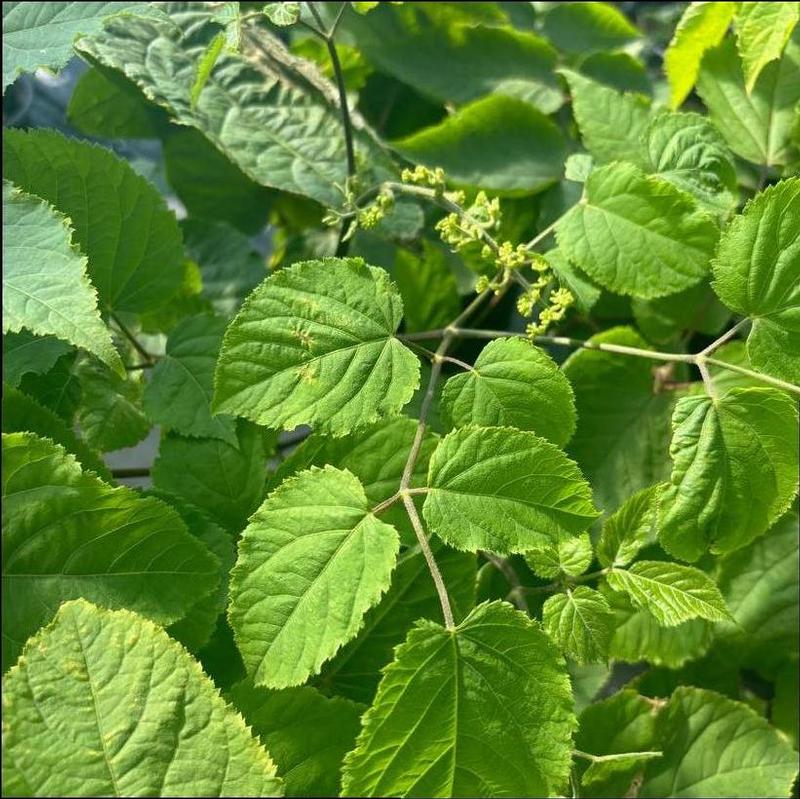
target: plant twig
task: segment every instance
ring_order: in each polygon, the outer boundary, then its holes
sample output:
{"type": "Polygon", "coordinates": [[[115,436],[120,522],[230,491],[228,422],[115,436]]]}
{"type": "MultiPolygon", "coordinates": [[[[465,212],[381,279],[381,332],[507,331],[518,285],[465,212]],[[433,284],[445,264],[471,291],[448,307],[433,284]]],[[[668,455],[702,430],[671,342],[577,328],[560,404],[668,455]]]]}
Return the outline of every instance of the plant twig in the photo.
{"type": "Polygon", "coordinates": [[[129,341],[137,352],[144,358],[147,366],[152,366],[154,363],[154,356],[147,352],[142,345],[114,312],[110,312],[110,316],[113,320],[118,328],[129,341]]]}
{"type": "Polygon", "coordinates": [[[736,324],[709,345],[698,353],[698,355],[707,356],[711,354],[735,335],[750,319],[745,318],[736,323],[736,324]]]}
{"type": "Polygon", "coordinates": [[[645,757],[662,757],[664,752],[655,750],[640,751],[602,755],[595,755],[575,749],[572,754],[576,757],[594,762],[605,762],[619,760],[634,756],[645,757]]]}
{"type": "Polygon", "coordinates": [[[454,619],[445,583],[434,557],[412,498],[408,493],[403,492],[403,502],[410,519],[436,588],[442,610],[446,628],[452,630],[455,626],[454,619]]]}
{"type": "Polygon", "coordinates": [[[505,578],[511,587],[510,595],[513,595],[514,601],[518,608],[526,613],[530,612],[529,607],[524,595],[523,587],[515,570],[511,564],[505,559],[487,551],[481,550],[480,554],[496,568],[505,578]]]}
{"type": "Polygon", "coordinates": [[[324,32],[324,23],[313,1],[306,4],[322,30],[320,34],[326,45],[331,61],[339,93],[340,107],[344,132],[346,150],[348,175],[353,178],[356,173],[353,130],[347,99],[343,73],[340,61],[333,37],[342,13],[341,7],[337,19],[329,32],[324,32]]]}
{"type": "Polygon", "coordinates": [[[742,367],[738,365],[707,356],[705,359],[706,363],[738,373],[777,387],[795,394],[800,395],[800,386],[779,379],[765,373],[755,371],[742,367]]]}
{"type": "MultiPolygon", "coordinates": [[[[537,336],[532,340],[536,343],[594,350],[669,362],[681,362],[700,366],[700,362],[732,371],[796,394],[800,395],[800,387],[767,374],[750,369],[699,353],[693,354],[655,351],[602,342],[595,342],[559,336],[537,336]]],[[[524,333],[498,330],[459,328],[451,327],[401,335],[402,340],[411,342],[416,340],[441,338],[448,332],[456,337],[490,339],[502,337],[526,337],[524,333]]],[[[725,341],[731,337],[726,335],[725,341]]]]}

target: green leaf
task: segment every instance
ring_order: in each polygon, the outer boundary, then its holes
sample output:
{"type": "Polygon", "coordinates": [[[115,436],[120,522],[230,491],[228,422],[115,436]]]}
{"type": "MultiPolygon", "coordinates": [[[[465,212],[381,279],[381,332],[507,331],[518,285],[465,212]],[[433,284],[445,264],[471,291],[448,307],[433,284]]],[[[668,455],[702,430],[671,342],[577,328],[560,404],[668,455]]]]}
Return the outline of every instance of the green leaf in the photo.
{"type": "Polygon", "coordinates": [[[347,14],[342,25],[354,38],[361,52],[382,71],[413,87],[423,95],[442,102],[467,103],[489,94],[505,94],[525,99],[545,114],[553,113],[563,104],[563,97],[554,74],[557,54],[547,41],[537,34],[460,16],[468,8],[455,6],[443,7],[439,4],[408,4],[392,7],[384,3],[366,18],[347,14]]]}
{"type": "MultiPolygon", "coordinates": [[[[119,71],[135,82],[149,100],[165,108],[177,124],[195,128],[257,184],[310,197],[326,205],[340,206],[344,200],[343,189],[347,176],[347,162],[338,109],[316,92],[305,91],[283,82],[259,59],[232,52],[222,53],[194,108],[191,103],[191,88],[196,78],[196,67],[210,38],[220,29],[205,11],[195,22],[178,14],[151,18],[120,16],[108,20],[102,31],[81,39],[75,47],[90,60],[119,71]]],[[[366,133],[356,130],[356,154],[385,177],[392,171],[382,151],[366,133]]]]}
{"type": "Polygon", "coordinates": [[[560,286],[568,288],[575,298],[576,308],[588,314],[600,298],[602,290],[591,281],[572,264],[558,249],[554,248],[543,255],[558,279],[560,286]]]}
{"type": "Polygon", "coordinates": [[[405,328],[407,332],[425,331],[444,327],[459,314],[461,307],[458,286],[455,277],[448,264],[445,251],[428,240],[422,239],[422,254],[418,257],[408,250],[398,248],[394,261],[392,273],[403,299],[405,328]]]}
{"type": "Polygon", "coordinates": [[[626,593],[637,607],[647,609],[659,623],[665,626],[674,626],[694,618],[701,618],[713,621],[723,621],[732,618],[718,587],[710,577],[699,569],[665,561],[640,561],[625,569],[614,568],[605,578],[612,589],[626,593]]]}
{"type": "Polygon", "coordinates": [[[607,590],[606,597],[615,613],[614,631],[611,640],[609,653],[611,658],[625,662],[638,663],[644,660],[654,665],[677,669],[688,661],[700,657],[708,650],[713,638],[713,625],[705,619],[693,619],[671,627],[663,627],[648,610],[635,610],[626,595],[607,590]]]}
{"type": "Polygon", "coordinates": [[[442,167],[450,181],[457,185],[481,187],[500,195],[519,196],[539,191],[561,178],[566,153],[566,142],[560,129],[542,112],[523,100],[499,95],[492,95],[465,105],[439,123],[392,144],[407,159],[432,167],[442,167]]]}
{"type": "Polygon", "coordinates": [[[731,313],[722,303],[711,289],[708,281],[704,280],[696,285],[677,293],[651,300],[632,298],[631,307],[637,327],[649,341],[671,347],[683,332],[698,332],[715,337],[720,334],[731,318],[731,313]]]}
{"type": "Polygon", "coordinates": [[[115,2],[56,2],[34,5],[24,2],[5,2],[3,6],[3,93],[21,72],[33,72],[41,66],[55,72],[64,67],[73,53],[73,40],[81,33],[89,34],[98,29],[106,16],[125,10],[139,10],[145,7],[145,3],[115,2]]]}
{"type": "Polygon", "coordinates": [[[630,497],[611,515],[605,520],[600,538],[597,543],[597,555],[600,562],[604,567],[624,567],[633,560],[641,549],[650,544],[655,543],[656,533],[655,525],[658,495],[662,485],[657,484],[638,491],[630,497]]]}
{"type": "Polygon", "coordinates": [[[610,3],[594,2],[575,2],[551,5],[543,20],[543,32],[560,52],[582,54],[598,50],[612,50],[627,44],[641,36],[637,28],[633,26],[624,14],[610,3]]]}
{"type": "Polygon", "coordinates": [[[102,453],[133,446],[146,437],[152,426],[142,410],[142,398],[143,382],[141,372],[130,372],[123,378],[112,372],[95,360],[86,359],[79,362],[77,366],[78,379],[81,385],[81,397],[77,415],[77,420],[82,433],[88,444],[102,453]]]}
{"type": "Polygon", "coordinates": [[[574,577],[584,573],[591,563],[593,558],[593,550],[591,541],[588,533],[583,533],[578,536],[572,537],[560,537],[556,545],[551,544],[541,549],[531,550],[523,554],[527,564],[536,575],[543,578],[553,578],[563,574],[574,577]]]}
{"type": "Polygon", "coordinates": [[[501,338],[487,344],[478,357],[471,371],[447,379],[441,398],[441,412],[452,426],[461,427],[470,425],[487,426],[507,426],[534,432],[560,446],[564,445],[574,432],[576,421],[572,388],[563,373],[547,354],[524,340],[516,338],[501,338]]]}
{"type": "Polygon", "coordinates": [[[789,653],[800,652],[800,601],[798,541],[798,514],[796,508],[783,516],[764,536],[748,546],[721,559],[717,578],[720,589],[735,621],[718,625],[717,635],[730,659],[767,673],[789,653]]]}
{"type": "Polygon", "coordinates": [[[556,226],[558,244],[566,256],[604,287],[616,292],[649,299],[675,293],[699,282],[707,272],[720,233],[711,218],[697,209],[690,198],[665,180],[644,174],[632,164],[622,162],[607,165],[593,171],[585,184],[585,197],[556,226]]]}
{"type": "Polygon", "coordinates": [[[666,708],[659,716],[658,726],[664,757],[649,763],[639,796],[705,797],[709,796],[754,797],[789,796],[797,770],[797,753],[765,720],[746,705],[733,701],[713,692],[689,687],[680,687],[674,692],[666,708]]]}
{"type": "Polygon", "coordinates": [[[60,445],[69,453],[75,455],[79,463],[87,470],[93,471],[96,475],[107,482],[112,482],[111,473],[97,453],[87,446],[56,413],[21,391],[4,383],[2,398],[2,431],[6,433],[30,431],[41,437],[47,438],[60,445]]]}
{"type": "Polygon", "coordinates": [[[581,666],[571,662],[567,663],[571,679],[576,713],[580,713],[591,704],[602,687],[607,684],[611,671],[608,665],[592,664],[581,666]]]}
{"type": "Polygon", "coordinates": [[[374,703],[364,716],[356,748],[345,759],[342,795],[387,796],[424,795],[438,797],[487,795],[531,796],[555,794],[566,783],[569,768],[572,731],[575,725],[569,680],[562,658],[537,624],[504,603],[479,605],[455,630],[446,630],[430,621],[420,621],[397,650],[394,662],[386,669],[374,703]]]}
{"type": "Polygon", "coordinates": [[[713,288],[727,306],[737,313],[754,319],[747,343],[748,354],[753,366],[795,383],[800,383],[800,178],[791,178],[770,186],[748,203],[741,214],[734,217],[723,231],[712,267],[714,275],[713,288]]]}
{"type": "Polygon", "coordinates": [[[58,445],[29,433],[3,434],[3,597],[3,661],[7,664],[17,656],[26,638],[50,619],[61,602],[82,596],[110,607],[127,607],[164,624],[181,618],[197,598],[210,592],[216,584],[218,568],[215,557],[189,535],[180,519],[170,508],[154,498],[141,499],[132,489],[111,487],[89,472],[82,472],[80,465],[58,445]]]}
{"type": "Polygon", "coordinates": [[[199,315],[184,319],[171,331],[167,340],[165,355],[156,365],[144,392],[144,408],[149,417],[163,428],[188,436],[219,438],[236,447],[237,442],[235,419],[224,415],[212,416],[210,410],[215,366],[226,325],[225,319],[209,315],[199,315]]]}
{"type": "MultiPolygon", "coordinates": [[[[396,494],[417,430],[417,420],[397,416],[340,438],[331,438],[313,434],[296,448],[269,477],[267,486],[269,490],[278,486],[286,477],[313,466],[331,465],[351,472],[361,483],[371,507],[375,507],[396,494]]],[[[426,430],[423,436],[409,484],[411,488],[425,487],[429,460],[438,442],[438,437],[426,430]]],[[[416,544],[416,537],[402,503],[396,503],[382,512],[381,519],[397,528],[404,543],[416,544]]]]}
{"type": "Polygon", "coordinates": [[[605,597],[597,591],[586,586],[578,586],[571,590],[551,596],[544,602],[542,619],[544,628],[565,654],[580,663],[603,662],[607,659],[609,643],[612,631],[613,614],[605,597]]]}
{"type": "Polygon", "coordinates": [[[267,753],[252,737],[242,718],[227,705],[196,662],[158,626],[130,612],[103,610],[81,599],[62,606],[53,622],[28,641],[22,658],[4,678],[4,758],[3,791],[8,795],[230,796],[235,795],[280,795],[283,786],[267,753]]]}
{"type": "MultiPolygon", "coordinates": [[[[341,649],[333,659],[324,665],[316,684],[323,689],[369,705],[373,701],[384,667],[392,661],[395,647],[402,643],[415,621],[422,618],[438,621],[442,616],[440,601],[424,556],[418,546],[405,550],[398,559],[391,586],[378,605],[366,613],[363,627],[356,638],[341,649]]],[[[432,547],[436,561],[445,583],[456,621],[465,617],[475,604],[476,572],[476,559],[474,555],[450,549],[433,541],[432,547]]]]}
{"type": "MultiPolygon", "coordinates": [[[[217,226],[225,222],[246,234],[256,234],[265,227],[274,194],[271,190],[256,183],[197,130],[186,128],[179,128],[171,131],[164,145],[164,164],[168,181],[186,207],[190,217],[183,225],[184,233],[188,233],[187,225],[205,226],[209,236],[217,231],[217,226]],[[197,163],[202,163],[204,169],[197,171],[197,163]]],[[[192,255],[192,242],[190,237],[186,242],[187,252],[192,255]]],[[[232,259],[244,245],[240,244],[231,254],[232,259]]],[[[263,280],[265,269],[263,264],[259,274],[263,280]]],[[[258,284],[258,279],[248,289],[258,284]]],[[[241,298],[248,292],[242,290],[241,298]]]]}
{"type": "MultiPolygon", "coordinates": [[[[625,358],[613,353],[583,349],[572,354],[564,364],[564,372],[575,390],[578,425],[568,449],[592,484],[596,504],[606,510],[614,510],[634,492],[666,478],[669,473],[668,447],[670,435],[670,416],[673,399],[668,392],[656,394],[652,370],[655,363],[639,358],[625,358]]],[[[617,327],[592,337],[590,343],[603,343],[649,349],[648,343],[630,328],[617,327]]]]}
{"type": "Polygon", "coordinates": [[[319,671],[322,664],[360,631],[365,611],[376,604],[389,586],[400,542],[396,530],[373,515],[361,484],[351,473],[330,467],[314,467],[284,481],[254,513],[240,540],[238,561],[232,573],[229,616],[243,660],[256,685],[283,687],[300,684],[319,671]]]}
{"type": "Polygon", "coordinates": [[[747,92],[741,61],[732,40],[728,39],[704,55],[698,80],[697,91],[708,109],[710,118],[723,135],[734,153],[753,163],[767,165],[789,164],[794,156],[791,133],[794,122],[794,109],[800,99],[800,44],[795,38],[789,42],[780,60],[769,63],[762,71],[751,92],[747,92]]]}
{"type": "MultiPolygon", "coordinates": [[[[765,383],[757,376],[743,374],[715,364],[709,364],[708,368],[715,387],[720,395],[724,396],[730,388],[743,387],[750,387],[763,388],[765,383]]],[[[739,366],[750,371],[754,372],[747,353],[745,341],[738,339],[727,342],[714,351],[714,359],[735,366],[739,366]]],[[[701,382],[692,383],[692,392],[700,394],[705,393],[705,385],[701,382]]]]}
{"type": "Polygon", "coordinates": [[[48,372],[60,357],[70,351],[71,347],[67,342],[52,336],[38,336],[25,329],[3,334],[2,365],[3,382],[16,387],[27,373],[40,374],[48,372]]]}
{"type": "Polygon", "coordinates": [[[644,65],[637,57],[626,52],[607,52],[601,51],[592,53],[580,62],[581,73],[587,77],[623,92],[627,91],[649,96],[653,93],[651,82],[644,65]]]}
{"type": "Polygon", "coordinates": [[[638,164],[647,171],[670,182],[696,198],[703,207],[713,213],[725,213],[735,206],[738,199],[737,175],[732,155],[721,134],[707,118],[695,113],[667,113],[657,115],[650,121],[641,147],[642,153],[638,164]]]}
{"type": "Polygon", "coordinates": [[[330,797],[339,795],[341,778],[340,774],[343,758],[354,744],[360,728],[359,722],[363,707],[346,699],[325,697],[313,688],[305,686],[277,691],[256,687],[248,680],[233,686],[229,693],[230,700],[242,715],[274,759],[279,773],[284,776],[286,796],[309,797],[330,797]]]}
{"type": "Polygon", "coordinates": [[[264,5],[263,12],[273,24],[283,27],[295,24],[300,18],[300,4],[297,2],[272,2],[264,5]]]}
{"type": "Polygon", "coordinates": [[[265,260],[252,246],[248,237],[226,222],[210,220],[189,218],[180,223],[187,255],[197,263],[202,277],[202,292],[211,302],[216,313],[228,317],[233,316],[246,296],[264,279],[267,273],[265,260]]]}
{"type": "Polygon", "coordinates": [[[237,426],[237,445],[233,446],[219,439],[193,439],[170,434],[162,437],[158,457],[152,467],[152,479],[156,487],[170,493],[178,495],[207,513],[216,522],[229,531],[238,533],[245,525],[248,518],[258,506],[263,498],[267,456],[261,431],[256,426],[240,421],[237,426]]]}
{"type": "Polygon", "coordinates": [[[81,361],[78,357],[78,352],[73,349],[58,358],[53,366],[43,374],[24,374],[19,386],[24,393],[36,398],[37,402],[50,409],[71,426],[75,420],[75,415],[82,396],[82,390],[78,376],[78,365],[81,361]]]}
{"type": "Polygon", "coordinates": [[[798,480],[798,411],[796,402],[784,393],[772,388],[732,389],[718,401],[705,396],[684,397],[678,401],[673,417],[673,437],[670,451],[673,461],[671,484],[661,493],[659,507],[659,542],[669,553],[684,560],[696,561],[707,549],[716,554],[725,554],[746,545],[765,532],[789,506],[797,492],[798,480]]]}
{"type": "Polygon", "coordinates": [[[630,159],[632,154],[638,151],[644,138],[650,118],[649,102],[646,97],[636,94],[619,92],[572,70],[562,69],[561,73],[566,79],[571,92],[573,113],[579,128],[584,145],[598,162],[604,162],[630,159]]]}
{"type": "Polygon", "coordinates": [[[738,7],[731,3],[709,2],[691,2],[684,12],[677,26],[664,56],[664,66],[670,90],[670,107],[677,108],[682,104],[691,91],[697,79],[703,57],[706,51],[716,46],[721,42],[738,7]]]}
{"type": "MultiPolygon", "coordinates": [[[[52,334],[95,354],[115,369],[122,371],[122,364],[108,331],[99,314],[97,293],[87,275],[87,261],[73,241],[73,232],[69,220],[44,201],[19,190],[4,180],[3,189],[3,332],[18,333],[24,328],[32,333],[44,336],[52,334]]],[[[9,131],[3,140],[8,140],[13,133],[9,131]]]]}
{"type": "Polygon", "coordinates": [[[170,636],[181,643],[191,652],[196,653],[208,644],[215,631],[218,619],[227,606],[229,573],[235,563],[236,555],[234,543],[230,535],[201,511],[181,498],[156,490],[150,490],[147,494],[154,496],[173,507],[178,513],[192,535],[201,542],[215,555],[219,562],[218,579],[216,589],[193,604],[183,618],[170,625],[168,629],[170,636]]]}
{"type": "Polygon", "coordinates": [[[4,137],[4,175],[25,190],[39,196],[70,217],[75,233],[75,240],[88,257],[88,271],[103,307],[119,311],[141,312],[154,309],[165,302],[181,283],[183,257],[180,232],[175,218],[154,186],[134,172],[130,165],[109,151],[92,144],[68,138],[57,132],[40,129],[26,133],[20,130],[10,130],[4,137]]]}
{"type": "Polygon", "coordinates": [[[271,276],[249,296],[225,334],[216,372],[213,410],[243,416],[273,429],[291,429],[303,423],[333,435],[341,435],[385,416],[395,415],[410,399],[419,382],[419,361],[393,334],[401,321],[402,300],[384,271],[367,265],[360,259],[325,259],[298,263],[271,276]]]}
{"type": "Polygon", "coordinates": [[[67,113],[70,122],[84,134],[105,138],[157,138],[164,122],[161,110],[147,102],[135,85],[115,74],[108,74],[96,68],[91,68],[80,76],[70,97],[67,113]]]}
{"type": "Polygon", "coordinates": [[[585,795],[595,797],[617,797],[626,795],[634,783],[637,774],[641,772],[647,760],[659,756],[656,734],[657,711],[649,700],[628,689],[623,689],[607,699],[591,704],[581,713],[575,745],[578,750],[601,759],[591,762],[581,776],[581,782],[585,795]]]}
{"type": "Polygon", "coordinates": [[[485,549],[498,554],[521,552],[546,546],[561,536],[570,537],[585,531],[597,514],[591,502],[591,489],[576,465],[557,447],[532,433],[501,427],[469,427],[456,430],[443,439],[430,460],[427,496],[422,511],[432,530],[451,546],[466,551],[485,549]]]}
{"type": "Polygon", "coordinates": [[[766,65],[780,57],[800,17],[800,8],[796,2],[749,2],[741,4],[737,13],[735,23],[738,51],[741,57],[747,91],[751,93],[760,74],[766,65]]]}

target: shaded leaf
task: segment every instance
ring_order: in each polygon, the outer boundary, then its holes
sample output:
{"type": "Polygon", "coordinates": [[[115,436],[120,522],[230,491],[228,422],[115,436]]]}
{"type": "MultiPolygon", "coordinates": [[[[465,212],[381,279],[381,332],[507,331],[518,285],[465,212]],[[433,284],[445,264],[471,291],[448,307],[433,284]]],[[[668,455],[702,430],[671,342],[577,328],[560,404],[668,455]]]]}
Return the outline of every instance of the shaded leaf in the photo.
{"type": "Polygon", "coordinates": [[[524,195],[539,191],[560,178],[566,153],[566,142],[560,130],[547,116],[524,100],[492,94],[463,107],[437,125],[422,130],[392,144],[403,156],[415,162],[444,169],[448,179],[457,185],[481,187],[502,195],[524,195]]]}
{"type": "Polygon", "coordinates": [[[42,198],[70,217],[77,243],[88,257],[88,272],[97,290],[101,306],[118,311],[140,312],[155,309],[179,288],[183,274],[181,238],[176,219],[155,187],[136,173],[128,163],[107,150],[96,145],[68,138],[55,131],[39,129],[29,132],[10,130],[4,137],[4,175],[25,190],[42,198]]]}
{"type": "Polygon", "coordinates": [[[736,797],[765,797],[788,796],[797,771],[797,754],[767,722],[746,705],[723,697],[713,692],[689,687],[681,687],[676,690],[659,718],[658,729],[664,756],[649,763],[640,794],[643,798],[663,796],[666,792],[675,797],[702,797],[717,795],[736,797]]]}
{"type": "Polygon", "coordinates": [[[155,498],[141,498],[127,487],[112,488],[90,472],[83,472],[79,464],[58,445],[29,433],[3,434],[3,594],[3,660],[6,665],[16,657],[27,637],[49,620],[62,601],[83,597],[111,607],[127,607],[166,625],[182,617],[198,597],[210,592],[218,579],[218,563],[205,547],[190,536],[177,514],[155,498]]]}
{"type": "Polygon", "coordinates": [[[285,689],[278,691],[253,686],[251,682],[245,681],[234,686],[227,695],[270,753],[285,783],[286,796],[309,797],[339,796],[341,778],[340,774],[343,758],[353,745],[360,728],[359,722],[363,707],[346,699],[325,697],[313,688],[306,686],[285,689]]]}
{"type": "Polygon", "coordinates": [[[143,395],[144,409],[152,421],[166,429],[188,436],[219,438],[236,447],[237,442],[235,421],[231,416],[210,414],[214,372],[226,324],[225,319],[209,315],[199,315],[183,319],[169,334],[164,357],[160,359],[153,370],[143,395]]]}

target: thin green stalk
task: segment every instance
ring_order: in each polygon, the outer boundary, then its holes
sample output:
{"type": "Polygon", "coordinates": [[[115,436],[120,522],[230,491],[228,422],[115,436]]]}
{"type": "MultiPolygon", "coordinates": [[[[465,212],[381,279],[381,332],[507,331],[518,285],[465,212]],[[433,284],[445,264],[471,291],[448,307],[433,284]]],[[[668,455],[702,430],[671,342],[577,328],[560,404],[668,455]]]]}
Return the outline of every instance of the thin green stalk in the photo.
{"type": "Polygon", "coordinates": [[[122,333],[129,341],[140,356],[144,358],[145,362],[142,367],[148,367],[154,364],[154,357],[149,353],[145,349],[134,335],[114,312],[109,312],[110,317],[122,333]]]}
{"type": "MultiPolygon", "coordinates": [[[[312,1],[306,4],[320,28],[318,33],[326,45],[332,65],[339,96],[339,103],[345,142],[348,178],[353,179],[357,173],[352,122],[349,109],[343,72],[334,39],[334,35],[342,15],[346,3],[342,3],[335,21],[331,28],[328,32],[324,32],[325,26],[321,16],[312,1]]],[[[335,254],[340,257],[346,255],[349,244],[345,234],[348,227],[348,220],[343,218],[338,239],[335,254]]]]}
{"type": "Polygon", "coordinates": [[[795,394],[800,395],[800,386],[784,381],[767,374],[751,370],[732,363],[709,357],[704,358],[706,363],[738,373],[777,387],[795,394]]]}

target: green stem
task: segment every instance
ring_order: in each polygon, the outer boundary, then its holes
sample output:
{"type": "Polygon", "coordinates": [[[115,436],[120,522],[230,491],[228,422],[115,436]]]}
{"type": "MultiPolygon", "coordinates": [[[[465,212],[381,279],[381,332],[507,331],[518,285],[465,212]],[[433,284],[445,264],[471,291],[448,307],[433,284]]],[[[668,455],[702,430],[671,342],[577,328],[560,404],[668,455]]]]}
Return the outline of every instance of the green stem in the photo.
{"type": "Polygon", "coordinates": [[[755,371],[724,361],[715,358],[705,357],[706,362],[715,366],[729,370],[777,387],[795,394],[800,395],[800,386],[784,381],[767,374],[755,371]]]}
{"type": "MultiPolygon", "coordinates": [[[[602,342],[597,342],[557,336],[537,336],[532,340],[536,343],[587,349],[626,355],[668,362],[680,362],[696,365],[703,373],[703,367],[708,364],[744,375],[761,382],[772,385],[800,396],[800,386],[791,383],[772,376],[714,358],[702,353],[668,353],[602,342]]],[[[460,328],[451,326],[447,328],[401,335],[401,339],[409,341],[442,338],[446,331],[457,337],[491,339],[502,337],[527,337],[522,333],[498,330],[460,328]]],[[[726,335],[720,338],[726,340],[730,337],[726,335]]]]}
{"type": "Polygon", "coordinates": [[[640,751],[621,753],[617,753],[605,755],[594,755],[578,750],[573,750],[573,756],[593,762],[606,762],[629,758],[633,756],[644,757],[661,757],[664,752],[653,750],[640,751]]]}
{"type": "Polygon", "coordinates": [[[145,359],[145,363],[141,365],[141,368],[146,368],[154,364],[154,357],[149,353],[145,349],[133,334],[114,312],[110,312],[109,315],[119,329],[132,345],[137,352],[145,359]]]}
{"type": "Polygon", "coordinates": [[[530,612],[529,607],[524,595],[523,587],[515,569],[506,559],[489,552],[481,550],[480,554],[500,572],[505,578],[511,589],[509,596],[513,596],[515,603],[520,610],[526,613],[530,612]]]}
{"type": "MultiPolygon", "coordinates": [[[[439,346],[434,354],[431,372],[425,394],[422,401],[415,436],[406,461],[397,494],[402,499],[437,590],[446,627],[451,630],[454,626],[453,616],[445,586],[411,496],[414,490],[410,486],[414,468],[418,459],[427,424],[427,418],[435,395],[436,387],[441,375],[444,359],[454,337],[447,327],[443,332],[439,346]]],[[[460,324],[471,316],[485,300],[487,294],[478,294],[453,321],[453,325],[460,324]]]]}
{"type": "Polygon", "coordinates": [[[445,583],[434,557],[415,506],[410,496],[404,492],[403,503],[413,527],[435,585],[440,602],[446,628],[450,630],[455,629],[455,623],[445,583]]]}
{"type": "MultiPolygon", "coordinates": [[[[330,57],[338,91],[341,116],[345,142],[348,177],[352,179],[356,176],[357,171],[355,155],[353,127],[349,109],[343,73],[337,49],[333,38],[346,3],[342,3],[337,17],[332,27],[327,33],[323,32],[325,27],[322,19],[313,2],[306,2],[308,7],[321,29],[318,33],[324,41],[330,57]]],[[[339,234],[335,254],[340,257],[346,255],[348,248],[348,241],[344,236],[349,222],[344,218],[339,234]]]]}
{"type": "Polygon", "coordinates": [[[590,573],[568,578],[570,583],[575,584],[581,584],[604,576],[611,572],[612,568],[604,568],[590,573]]]}
{"type": "MultiPolygon", "coordinates": [[[[601,342],[601,343],[559,336],[536,336],[533,340],[537,343],[543,343],[569,347],[589,349],[647,358],[655,360],[688,362],[693,364],[696,356],[684,353],[667,353],[601,342]]],[[[491,339],[501,337],[526,337],[524,333],[519,333],[497,330],[483,330],[460,328],[453,331],[455,335],[468,338],[484,338],[491,339]]],[[[431,337],[431,330],[427,335],[431,337]]]]}

